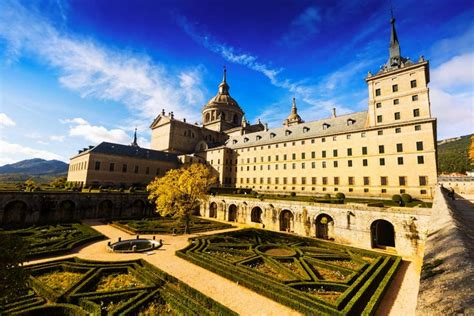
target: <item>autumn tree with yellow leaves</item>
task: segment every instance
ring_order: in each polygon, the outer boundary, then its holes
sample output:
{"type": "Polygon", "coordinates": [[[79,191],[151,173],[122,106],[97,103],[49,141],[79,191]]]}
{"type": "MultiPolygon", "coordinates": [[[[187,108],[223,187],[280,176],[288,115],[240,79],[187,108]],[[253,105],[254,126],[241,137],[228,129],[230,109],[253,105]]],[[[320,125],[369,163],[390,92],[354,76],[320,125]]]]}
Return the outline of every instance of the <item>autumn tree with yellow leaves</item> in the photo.
{"type": "Polygon", "coordinates": [[[207,199],[207,194],[211,186],[217,184],[217,178],[213,176],[210,168],[203,164],[197,163],[177,169],[171,169],[162,177],[154,179],[147,187],[149,194],[148,199],[156,204],[156,211],[162,216],[172,216],[184,222],[185,226],[184,233],[189,233],[189,225],[193,210],[199,207],[200,203],[207,199]]]}

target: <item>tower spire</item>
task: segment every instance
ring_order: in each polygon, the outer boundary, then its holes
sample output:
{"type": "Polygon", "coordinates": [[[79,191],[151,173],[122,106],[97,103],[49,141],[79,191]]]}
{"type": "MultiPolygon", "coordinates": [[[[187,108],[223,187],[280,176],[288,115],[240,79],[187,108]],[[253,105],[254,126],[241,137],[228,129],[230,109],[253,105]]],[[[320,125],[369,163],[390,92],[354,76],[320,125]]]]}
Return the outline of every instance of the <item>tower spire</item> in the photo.
{"type": "Polygon", "coordinates": [[[139,147],[138,143],[137,142],[137,128],[135,128],[134,134],[134,138],[132,143],[131,146],[134,147],[139,147]]]}
{"type": "Polygon", "coordinates": [[[223,69],[223,83],[226,83],[226,67],[224,64],[223,69]]]}
{"type": "Polygon", "coordinates": [[[224,66],[223,69],[223,79],[220,85],[219,86],[219,94],[223,94],[228,95],[229,93],[229,86],[226,81],[226,72],[227,74],[226,66],[224,66]]]}
{"type": "Polygon", "coordinates": [[[292,105],[291,114],[297,114],[296,100],[294,96],[292,100],[292,105]]]}
{"type": "Polygon", "coordinates": [[[389,51],[389,56],[388,67],[397,67],[401,65],[401,51],[395,26],[395,19],[393,15],[393,9],[391,6],[391,17],[390,21],[391,25],[391,33],[389,51]]]}

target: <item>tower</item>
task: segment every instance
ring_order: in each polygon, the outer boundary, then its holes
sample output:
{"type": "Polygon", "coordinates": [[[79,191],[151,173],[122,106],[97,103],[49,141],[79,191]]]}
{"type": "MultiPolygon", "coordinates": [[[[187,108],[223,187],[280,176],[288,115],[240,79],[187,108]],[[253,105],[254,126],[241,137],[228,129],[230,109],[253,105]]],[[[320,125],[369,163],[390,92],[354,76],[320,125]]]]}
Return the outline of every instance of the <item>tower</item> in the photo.
{"type": "Polygon", "coordinates": [[[401,57],[401,50],[395,25],[395,20],[392,15],[390,22],[391,26],[391,31],[389,47],[389,57],[386,64],[382,66],[380,71],[373,76],[370,72],[366,78],[369,93],[367,126],[384,126],[390,124],[395,124],[403,122],[429,118],[431,117],[428,85],[429,81],[429,63],[421,56],[417,62],[413,62],[408,58],[401,57]]]}
{"type": "Polygon", "coordinates": [[[292,107],[290,115],[284,120],[283,125],[288,126],[296,125],[304,122],[298,114],[297,111],[296,102],[295,98],[293,98],[292,103],[292,107]]]}

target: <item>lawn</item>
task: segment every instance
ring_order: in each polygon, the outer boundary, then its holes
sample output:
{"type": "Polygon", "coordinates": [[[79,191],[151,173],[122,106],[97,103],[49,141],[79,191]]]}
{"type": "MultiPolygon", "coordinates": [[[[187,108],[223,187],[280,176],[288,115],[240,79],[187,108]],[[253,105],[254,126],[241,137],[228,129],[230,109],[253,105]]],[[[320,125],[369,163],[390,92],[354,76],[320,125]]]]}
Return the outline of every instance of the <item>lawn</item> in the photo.
{"type": "MultiPolygon", "coordinates": [[[[113,221],[112,225],[129,233],[136,234],[172,234],[173,232],[177,234],[184,234],[184,224],[176,219],[165,217],[157,217],[159,218],[154,218],[138,220],[121,220],[113,221]]],[[[189,227],[190,233],[195,233],[214,230],[218,230],[232,228],[232,225],[197,217],[192,217],[189,227]]]]}
{"type": "Polygon", "coordinates": [[[178,256],[238,283],[305,314],[340,315],[373,314],[378,306],[396,273],[401,261],[400,257],[393,256],[308,238],[256,229],[246,229],[237,231],[193,238],[188,247],[177,252],[178,256]]]}

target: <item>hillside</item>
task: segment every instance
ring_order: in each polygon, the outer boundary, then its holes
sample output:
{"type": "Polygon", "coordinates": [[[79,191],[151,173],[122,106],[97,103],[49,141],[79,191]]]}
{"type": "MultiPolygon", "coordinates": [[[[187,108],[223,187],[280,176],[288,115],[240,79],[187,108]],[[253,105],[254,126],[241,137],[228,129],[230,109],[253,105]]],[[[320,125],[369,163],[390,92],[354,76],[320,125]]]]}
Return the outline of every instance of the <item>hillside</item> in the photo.
{"type": "Polygon", "coordinates": [[[40,183],[46,183],[57,177],[67,175],[68,164],[57,160],[47,160],[36,158],[33,159],[25,160],[10,164],[5,165],[0,167],[0,182],[6,183],[17,182],[22,182],[31,178],[40,183]]]}
{"type": "Polygon", "coordinates": [[[469,158],[469,149],[471,145],[471,135],[467,135],[447,140],[438,141],[438,173],[451,173],[455,172],[460,173],[464,173],[472,169],[469,158]]]}

